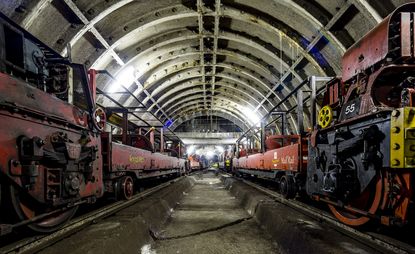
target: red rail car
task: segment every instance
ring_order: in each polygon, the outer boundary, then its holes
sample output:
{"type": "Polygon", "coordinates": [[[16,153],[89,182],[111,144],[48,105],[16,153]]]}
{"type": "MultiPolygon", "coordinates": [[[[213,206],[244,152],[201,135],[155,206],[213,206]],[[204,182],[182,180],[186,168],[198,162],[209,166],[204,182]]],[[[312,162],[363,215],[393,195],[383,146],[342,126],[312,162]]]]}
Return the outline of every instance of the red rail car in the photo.
{"type": "MultiPolygon", "coordinates": [[[[277,181],[283,194],[288,198],[295,196],[298,190],[304,190],[314,200],[327,203],[334,216],[342,222],[352,226],[359,226],[373,220],[386,225],[405,225],[414,217],[415,155],[415,118],[415,43],[414,21],[415,3],[409,3],[398,8],[377,26],[348,50],[342,59],[343,77],[330,79],[312,77],[297,87],[297,112],[299,133],[298,142],[277,143],[267,147],[263,138],[265,131],[263,125],[260,133],[261,153],[246,156],[244,149],[233,161],[234,170],[238,173],[255,175],[272,179],[277,181]],[[305,134],[302,122],[304,97],[300,88],[307,83],[311,89],[311,131],[305,134]],[[316,82],[327,81],[322,98],[321,108],[317,115],[317,95],[316,82]]],[[[291,135],[276,136],[281,139],[292,139],[291,135]]],[[[252,148],[252,139],[246,146],[252,148]]],[[[267,140],[269,144],[273,142],[272,138],[267,140]]],[[[286,130],[283,123],[281,130],[286,130]]]]}
{"type": "Polygon", "coordinates": [[[188,161],[182,158],[172,156],[159,152],[153,152],[153,147],[148,139],[141,135],[134,135],[134,136],[147,141],[138,144],[139,148],[124,144],[114,142],[111,134],[106,132],[101,133],[102,153],[103,163],[104,181],[106,185],[106,193],[113,192],[118,199],[129,199],[133,194],[135,180],[140,179],[159,177],[169,175],[180,175],[185,174],[188,170],[188,161]]]}
{"type": "MultiPolygon", "coordinates": [[[[153,147],[145,137],[135,135],[136,147],[122,143],[108,133],[102,132],[105,125],[105,110],[95,105],[95,71],[91,71],[88,75],[83,65],[74,64],[61,56],[1,14],[0,19],[0,196],[0,236],[9,233],[17,225],[26,225],[36,231],[47,232],[55,230],[72,217],[80,204],[93,203],[105,194],[115,194],[117,198],[130,198],[136,189],[134,185],[138,179],[182,174],[187,167],[186,160],[168,155],[168,152],[155,152],[153,147]]],[[[132,140],[134,135],[128,135],[128,128],[124,128],[123,141],[132,140]]]]}
{"type": "Polygon", "coordinates": [[[307,139],[298,135],[273,135],[267,137],[265,141],[265,151],[249,155],[247,154],[246,149],[239,150],[239,158],[234,158],[232,164],[235,169],[244,174],[250,174],[265,178],[273,179],[280,182],[281,190],[282,194],[288,198],[292,197],[296,194],[296,190],[289,189],[294,185],[286,183],[294,181],[294,178],[300,179],[301,175],[305,174],[307,167],[307,139]]]}
{"type": "Polygon", "coordinates": [[[202,168],[202,164],[200,160],[201,160],[200,156],[199,156],[195,154],[191,156],[189,156],[190,170],[190,171],[194,172],[195,171],[201,170],[202,168]]]}

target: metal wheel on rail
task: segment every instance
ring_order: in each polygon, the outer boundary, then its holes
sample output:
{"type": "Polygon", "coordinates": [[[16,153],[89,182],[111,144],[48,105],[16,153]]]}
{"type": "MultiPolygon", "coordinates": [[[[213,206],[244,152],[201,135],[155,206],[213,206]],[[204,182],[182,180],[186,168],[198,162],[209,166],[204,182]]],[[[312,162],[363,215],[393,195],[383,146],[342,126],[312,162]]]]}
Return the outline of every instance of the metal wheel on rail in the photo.
{"type": "Polygon", "coordinates": [[[38,203],[29,197],[16,186],[10,185],[8,189],[8,194],[10,198],[10,206],[14,211],[18,221],[23,221],[30,220],[36,217],[46,214],[51,214],[51,215],[35,221],[31,223],[27,224],[27,227],[34,231],[38,232],[47,233],[55,231],[70,220],[75,214],[78,208],[78,206],[67,208],[60,208],[62,209],[46,207],[43,205],[38,203]]]}
{"type": "Polygon", "coordinates": [[[116,197],[117,200],[127,200],[131,199],[134,194],[134,182],[131,176],[124,176],[117,180],[115,185],[116,197]]]}
{"type": "Polygon", "coordinates": [[[293,198],[296,196],[297,190],[296,184],[293,176],[291,175],[285,175],[280,178],[279,186],[280,188],[280,193],[282,194],[284,198],[289,199],[293,198]]]}
{"type": "Polygon", "coordinates": [[[383,179],[379,174],[373,181],[359,197],[353,199],[348,202],[341,207],[331,204],[328,205],[330,210],[337,219],[343,223],[352,226],[360,226],[368,222],[369,222],[370,218],[363,213],[371,214],[375,214],[378,209],[379,209],[384,192],[384,186],[383,179]]]}

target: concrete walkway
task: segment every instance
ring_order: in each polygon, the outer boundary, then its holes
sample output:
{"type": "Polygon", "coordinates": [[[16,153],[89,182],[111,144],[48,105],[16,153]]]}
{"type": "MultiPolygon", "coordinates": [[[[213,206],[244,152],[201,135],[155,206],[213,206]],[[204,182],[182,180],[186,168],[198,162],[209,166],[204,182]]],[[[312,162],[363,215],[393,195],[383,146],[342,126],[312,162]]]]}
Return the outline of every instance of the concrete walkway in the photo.
{"type": "Polygon", "coordinates": [[[195,177],[196,183],[192,189],[183,198],[162,231],[154,233],[155,242],[152,246],[147,245],[142,248],[141,253],[145,254],[164,253],[180,253],[184,254],[205,253],[262,253],[279,253],[276,246],[272,241],[270,236],[265,233],[245,210],[241,208],[237,200],[224,187],[220,180],[212,174],[199,175],[195,177]]]}

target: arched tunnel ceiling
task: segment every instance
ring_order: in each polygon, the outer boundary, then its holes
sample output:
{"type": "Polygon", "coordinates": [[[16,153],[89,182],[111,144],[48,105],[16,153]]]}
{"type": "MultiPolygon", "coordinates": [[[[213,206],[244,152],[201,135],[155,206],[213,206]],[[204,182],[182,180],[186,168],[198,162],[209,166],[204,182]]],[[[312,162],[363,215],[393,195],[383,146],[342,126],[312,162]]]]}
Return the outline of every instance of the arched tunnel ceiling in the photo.
{"type": "MultiPolygon", "coordinates": [[[[66,45],[70,43],[73,62],[83,63],[88,67],[109,70],[129,90],[128,94],[107,77],[101,75],[98,80],[99,89],[107,93],[99,95],[98,102],[105,106],[116,104],[132,108],[137,107],[142,103],[150,113],[143,111],[136,111],[137,121],[152,124],[158,122],[174,129],[182,123],[195,117],[211,114],[228,119],[245,130],[255,121],[247,111],[253,111],[259,118],[268,113],[275,105],[308,76],[341,76],[341,57],[345,50],[377,24],[396,7],[410,1],[394,0],[173,0],[144,0],[7,0],[0,2],[0,10],[57,51],[66,54],[66,45]]],[[[287,110],[296,105],[295,97],[282,104],[280,110],[287,110]]],[[[294,111],[289,117],[291,130],[296,131],[294,111]]]]}

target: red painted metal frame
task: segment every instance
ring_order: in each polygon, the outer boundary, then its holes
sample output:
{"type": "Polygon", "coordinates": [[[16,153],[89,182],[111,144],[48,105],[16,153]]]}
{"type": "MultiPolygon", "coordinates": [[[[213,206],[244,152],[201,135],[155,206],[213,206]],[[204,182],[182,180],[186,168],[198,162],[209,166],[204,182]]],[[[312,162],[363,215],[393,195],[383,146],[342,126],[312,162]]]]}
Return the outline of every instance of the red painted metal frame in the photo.
{"type": "MultiPolygon", "coordinates": [[[[89,133],[87,147],[95,147],[99,152],[101,147],[99,137],[90,132],[87,121],[88,113],[51,95],[31,86],[20,80],[12,78],[6,74],[0,73],[0,120],[1,124],[0,129],[0,172],[16,184],[27,190],[28,194],[41,203],[47,202],[46,197],[47,195],[45,187],[47,180],[47,168],[42,165],[36,165],[38,172],[35,182],[28,190],[23,181],[24,177],[19,161],[20,160],[17,147],[17,138],[24,136],[29,138],[38,137],[44,141],[43,149],[54,150],[51,141],[51,137],[54,133],[63,132],[68,135],[68,139],[77,143],[85,133],[89,133]]],[[[79,195],[75,199],[80,199],[91,196],[99,197],[103,195],[104,190],[103,185],[103,181],[101,172],[102,164],[102,160],[95,160],[92,164],[92,174],[94,181],[88,181],[81,179],[79,195]]],[[[53,200],[54,204],[58,204],[65,203],[65,200],[53,200]]],[[[74,200],[73,196],[67,202],[74,200]]]]}
{"type": "Polygon", "coordinates": [[[161,153],[155,153],[143,149],[137,148],[131,146],[120,144],[115,142],[111,142],[112,149],[111,156],[111,172],[113,173],[119,171],[128,171],[155,170],[180,169],[184,169],[184,164],[185,160],[174,157],[169,156],[161,153]]]}
{"type": "Polygon", "coordinates": [[[269,139],[280,139],[287,140],[296,139],[295,143],[288,142],[284,142],[280,148],[270,149],[263,153],[259,153],[247,156],[243,156],[233,159],[233,166],[240,169],[254,169],[268,171],[283,171],[300,172],[305,173],[307,166],[307,140],[299,135],[275,135],[268,138],[269,139]]]}
{"type": "Polygon", "coordinates": [[[96,97],[97,91],[96,92],[97,86],[96,81],[97,73],[98,73],[95,69],[91,69],[88,71],[89,79],[89,86],[92,96],[92,98],[95,105],[96,101],[96,97]]]}
{"type": "Polygon", "coordinates": [[[373,29],[365,36],[349,48],[345,53],[342,60],[342,77],[344,82],[356,77],[356,75],[365,71],[385,61],[392,61],[409,58],[414,56],[414,48],[410,46],[415,42],[415,34],[411,27],[414,23],[412,10],[413,8],[413,3],[409,3],[398,8],[373,29]],[[397,36],[399,45],[395,45],[392,43],[394,36],[397,36]],[[393,28],[394,24],[399,24],[399,27],[393,28]],[[396,52],[396,55],[392,57],[391,52],[396,52]]]}

